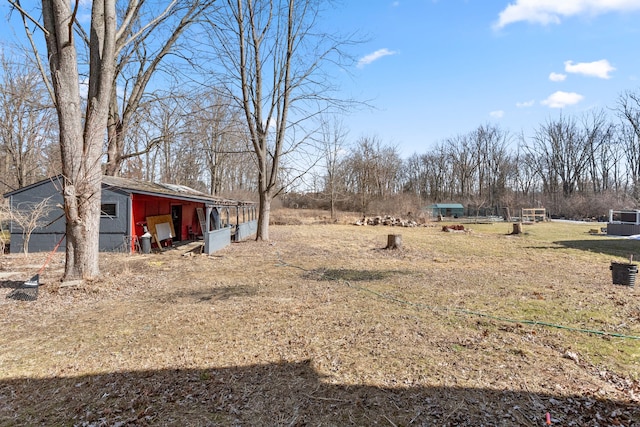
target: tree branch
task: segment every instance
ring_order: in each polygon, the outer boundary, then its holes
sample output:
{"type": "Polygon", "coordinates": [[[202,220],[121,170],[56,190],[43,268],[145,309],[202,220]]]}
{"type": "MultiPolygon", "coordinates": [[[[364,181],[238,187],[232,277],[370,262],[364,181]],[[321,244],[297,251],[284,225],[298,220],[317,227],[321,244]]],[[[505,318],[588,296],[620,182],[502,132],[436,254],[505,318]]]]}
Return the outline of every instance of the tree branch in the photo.
{"type": "Polygon", "coordinates": [[[22,18],[25,31],[33,52],[35,60],[43,81],[54,105],[57,105],[57,102],[54,90],[43,65],[36,45],[31,32],[27,24],[27,19],[35,23],[37,27],[41,29],[47,38],[50,36],[49,31],[27,13],[20,5],[20,0],[8,0],[10,4],[18,10],[22,18]]]}
{"type": "Polygon", "coordinates": [[[26,18],[33,23],[48,37],[49,33],[44,26],[37,21],[37,20],[30,16],[30,14],[21,7],[20,2],[19,0],[7,0],[11,6],[18,10],[18,11],[21,15],[24,21],[25,17],[26,18]]]}

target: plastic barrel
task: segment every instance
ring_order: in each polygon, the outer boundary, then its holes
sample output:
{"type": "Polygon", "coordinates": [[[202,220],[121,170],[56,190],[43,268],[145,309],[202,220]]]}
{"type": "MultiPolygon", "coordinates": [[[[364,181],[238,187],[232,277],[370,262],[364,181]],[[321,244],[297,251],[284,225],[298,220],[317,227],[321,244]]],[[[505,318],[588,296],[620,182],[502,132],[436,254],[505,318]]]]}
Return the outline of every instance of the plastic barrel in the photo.
{"type": "Polygon", "coordinates": [[[634,286],[636,277],[638,270],[638,264],[620,263],[612,262],[610,268],[612,275],[612,280],[613,284],[616,284],[630,286],[634,286]]]}

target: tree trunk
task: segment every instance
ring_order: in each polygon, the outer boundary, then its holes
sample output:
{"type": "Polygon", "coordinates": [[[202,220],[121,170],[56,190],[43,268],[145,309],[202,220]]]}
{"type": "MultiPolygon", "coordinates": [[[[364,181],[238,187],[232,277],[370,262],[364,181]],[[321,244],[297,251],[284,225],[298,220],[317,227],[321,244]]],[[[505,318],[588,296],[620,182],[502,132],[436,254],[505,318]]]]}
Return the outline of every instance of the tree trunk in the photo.
{"type": "Polygon", "coordinates": [[[505,221],[510,222],[511,220],[510,210],[509,207],[504,207],[503,209],[503,213],[505,221]]]}
{"type": "Polygon", "coordinates": [[[388,241],[387,245],[384,249],[402,249],[402,235],[398,234],[389,234],[388,237],[388,241]]]}
{"type": "Polygon", "coordinates": [[[511,234],[517,235],[515,234],[520,234],[523,232],[522,223],[513,223],[513,230],[511,234]]]}
{"type": "Polygon", "coordinates": [[[330,216],[332,220],[336,220],[336,212],[335,201],[335,197],[332,190],[330,201],[330,216]]]}
{"type": "Polygon", "coordinates": [[[122,160],[121,155],[124,151],[124,133],[123,124],[119,112],[116,87],[114,87],[111,93],[111,97],[109,109],[109,115],[107,127],[108,140],[106,154],[105,175],[112,176],[119,176],[122,165],[122,160]]]}
{"type": "Polygon", "coordinates": [[[271,204],[272,198],[270,192],[260,191],[259,209],[258,218],[258,224],[257,229],[256,240],[261,240],[265,241],[269,240],[269,225],[271,204]]]}
{"type": "Polygon", "coordinates": [[[80,278],[91,280],[99,276],[99,238],[101,183],[101,173],[94,177],[86,177],[78,180],[79,186],[65,179],[64,195],[65,203],[65,213],[67,218],[66,229],[66,257],[65,280],[80,278]],[[87,180],[87,186],[80,182],[87,180]],[[90,184],[91,180],[98,184],[90,184]]]}
{"type": "Polygon", "coordinates": [[[60,131],[59,135],[62,163],[64,208],[66,219],[66,261],[64,279],[80,278],[90,280],[99,276],[99,235],[102,173],[101,166],[102,149],[107,121],[111,84],[115,70],[114,54],[115,50],[115,0],[93,0],[89,52],[89,83],[85,115],[81,111],[81,104],[77,55],[72,30],[72,20],[75,16],[68,0],[42,0],[44,25],[48,32],[46,39],[60,131]]]}

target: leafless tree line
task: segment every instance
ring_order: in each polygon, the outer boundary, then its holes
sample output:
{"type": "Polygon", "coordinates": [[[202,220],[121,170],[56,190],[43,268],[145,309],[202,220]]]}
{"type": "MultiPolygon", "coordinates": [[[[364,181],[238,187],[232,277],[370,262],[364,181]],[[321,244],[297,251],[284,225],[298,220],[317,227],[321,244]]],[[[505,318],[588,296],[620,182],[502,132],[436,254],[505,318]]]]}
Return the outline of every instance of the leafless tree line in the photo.
{"type": "MultiPolygon", "coordinates": [[[[621,94],[612,114],[596,110],[579,117],[560,115],[539,125],[532,135],[515,135],[489,123],[438,142],[427,151],[402,160],[398,148],[370,135],[349,142],[346,126],[324,116],[328,104],[319,90],[297,92],[298,106],[288,120],[283,114],[287,95],[299,87],[307,89],[305,78],[320,70],[320,63],[314,60],[294,70],[281,61],[301,45],[287,35],[267,39],[256,36],[259,25],[269,29],[272,3],[186,2],[171,2],[166,9],[139,9],[136,13],[128,8],[145,3],[125,2],[117,11],[122,23],[115,39],[115,77],[112,82],[108,124],[103,153],[103,173],[188,185],[219,196],[257,198],[260,193],[271,198],[289,191],[304,191],[333,211],[344,208],[368,213],[407,197],[416,205],[432,202],[460,202],[487,212],[500,213],[502,207],[542,206],[559,215],[595,215],[608,206],[634,206],[640,195],[640,95],[632,91],[621,94]],[[185,68],[204,70],[201,60],[204,51],[217,70],[207,69],[210,82],[184,80],[185,68]],[[258,88],[266,79],[261,73],[265,63],[253,63],[265,49],[265,62],[274,59],[268,74],[280,77],[280,85],[258,88]],[[184,44],[184,34],[198,35],[209,49],[197,50],[197,43],[184,44]],[[238,54],[240,48],[252,49],[252,57],[238,54]],[[160,85],[151,76],[163,75],[160,85]],[[295,182],[308,184],[295,188],[295,182]]],[[[23,55],[7,56],[7,48],[2,59],[0,146],[0,191],[13,190],[61,171],[56,113],[37,67],[23,55]]],[[[290,1],[277,11],[284,14],[277,29],[292,31],[296,10],[290,1]]],[[[330,42],[327,49],[341,45],[330,42]]]]}
{"type": "MultiPolygon", "coordinates": [[[[470,132],[453,136],[437,143],[427,152],[402,159],[397,148],[385,143],[375,136],[362,136],[353,142],[348,140],[348,128],[341,122],[324,118],[318,128],[314,154],[322,165],[312,191],[328,208],[354,210],[366,213],[383,201],[403,195],[419,202],[460,202],[498,215],[503,207],[544,206],[557,215],[604,215],[607,206],[634,207],[640,197],[640,94],[630,91],[621,94],[612,115],[600,109],[576,118],[562,114],[539,125],[532,136],[514,135],[496,126],[485,124],[470,132]]],[[[219,87],[202,88],[195,94],[186,90],[154,91],[153,101],[140,102],[134,113],[128,116],[129,124],[122,153],[140,153],[122,157],[119,174],[128,177],[188,185],[215,195],[252,198],[257,192],[257,170],[242,112],[219,87]]],[[[57,133],[54,110],[38,72],[26,57],[5,55],[1,57],[2,77],[0,84],[0,175],[3,192],[22,187],[59,171],[59,156],[55,148],[57,133]]]]}
{"type": "MultiPolygon", "coordinates": [[[[189,185],[217,195],[228,196],[242,192],[248,195],[255,192],[255,173],[252,169],[247,137],[242,125],[240,112],[223,97],[216,88],[206,88],[196,96],[187,92],[172,91],[167,93],[155,92],[153,102],[142,102],[129,118],[129,129],[123,146],[119,174],[126,177],[189,185]]],[[[58,173],[62,170],[58,148],[58,127],[55,116],[55,110],[39,73],[26,56],[5,56],[0,56],[0,192],[12,191],[58,173]]]]}
{"type": "Polygon", "coordinates": [[[37,181],[48,174],[59,169],[60,164],[58,150],[50,143],[57,138],[57,124],[55,120],[55,112],[38,71],[30,64],[26,56],[3,53],[0,57],[0,71],[1,75],[0,86],[0,190],[4,192],[17,189],[37,181]]]}
{"type": "Polygon", "coordinates": [[[361,137],[351,144],[343,134],[341,144],[336,142],[335,134],[324,133],[324,155],[327,159],[309,197],[291,193],[287,200],[293,205],[328,207],[356,211],[366,214],[405,210],[412,204],[415,210],[428,203],[459,202],[468,207],[470,212],[486,215],[502,215],[506,207],[514,212],[523,207],[546,207],[551,214],[569,217],[595,217],[605,215],[610,208],[633,208],[637,206],[640,194],[640,94],[630,91],[620,95],[612,114],[602,110],[593,110],[578,117],[560,115],[540,124],[532,135],[514,135],[496,125],[485,124],[470,132],[453,136],[437,143],[425,153],[416,153],[402,160],[396,146],[386,145],[376,137],[361,137]]]}
{"type": "MultiPolygon", "coordinates": [[[[640,94],[631,91],[621,94],[612,114],[599,110],[575,117],[562,114],[539,125],[532,136],[513,135],[497,126],[485,124],[470,132],[453,136],[437,143],[426,152],[402,159],[397,147],[385,143],[375,136],[362,136],[351,142],[344,122],[324,117],[317,129],[315,143],[315,184],[304,191],[314,195],[315,204],[334,210],[345,209],[367,213],[395,203],[399,197],[410,197],[417,205],[432,202],[459,202],[487,213],[500,214],[505,207],[545,206],[553,213],[568,216],[603,215],[609,207],[634,207],[640,197],[640,94]]],[[[209,87],[195,92],[175,90],[154,92],[153,101],[141,102],[131,116],[123,153],[140,153],[123,158],[119,172],[121,176],[188,185],[219,196],[254,198],[257,192],[257,170],[242,112],[219,87],[209,87]]],[[[3,116],[0,122],[0,164],[3,192],[22,187],[59,171],[59,156],[55,148],[57,133],[54,110],[38,72],[25,58],[5,56],[1,58],[2,73],[0,107],[3,116]]]]}

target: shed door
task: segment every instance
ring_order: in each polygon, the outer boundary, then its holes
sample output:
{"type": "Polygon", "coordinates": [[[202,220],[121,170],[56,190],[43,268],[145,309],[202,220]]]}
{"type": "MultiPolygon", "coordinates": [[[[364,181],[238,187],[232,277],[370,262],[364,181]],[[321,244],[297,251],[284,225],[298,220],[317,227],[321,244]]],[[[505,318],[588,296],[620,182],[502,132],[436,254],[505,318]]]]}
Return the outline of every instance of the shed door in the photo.
{"type": "Polygon", "coordinates": [[[176,237],[175,235],[175,240],[180,241],[182,240],[182,205],[172,205],[171,210],[172,220],[176,237]]]}

